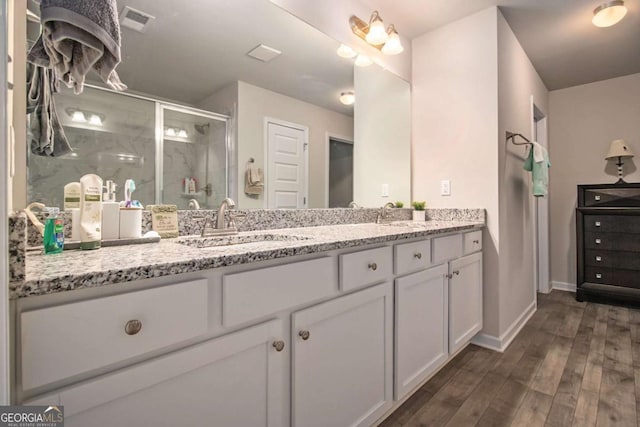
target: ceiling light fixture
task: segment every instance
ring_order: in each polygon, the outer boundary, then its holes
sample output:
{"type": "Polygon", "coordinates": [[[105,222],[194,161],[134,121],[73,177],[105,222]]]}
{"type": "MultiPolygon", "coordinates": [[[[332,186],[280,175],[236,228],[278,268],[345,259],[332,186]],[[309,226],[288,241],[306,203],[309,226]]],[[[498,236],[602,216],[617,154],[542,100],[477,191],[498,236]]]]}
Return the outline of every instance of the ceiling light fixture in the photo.
{"type": "Polygon", "coordinates": [[[339,99],[342,104],[347,105],[353,105],[355,101],[355,93],[352,91],[348,91],[346,92],[342,92],[339,99]]]}
{"type": "Polygon", "coordinates": [[[609,2],[602,4],[596,8],[593,12],[594,15],[592,19],[593,26],[601,27],[609,27],[614,25],[621,21],[627,13],[627,9],[624,4],[624,0],[614,0],[609,2]]]}
{"type": "Polygon", "coordinates": [[[355,61],[355,65],[361,67],[365,67],[369,66],[373,64],[373,61],[368,57],[364,55],[360,54],[359,54],[356,59],[355,61]]]}
{"type": "Polygon", "coordinates": [[[343,44],[341,44],[337,51],[337,53],[340,57],[347,58],[352,58],[356,56],[357,52],[353,49],[350,47],[343,44]]]}
{"type": "Polygon", "coordinates": [[[369,23],[366,22],[354,15],[350,17],[349,22],[353,33],[374,47],[382,51],[384,54],[393,55],[401,53],[404,49],[401,43],[399,35],[393,24],[389,26],[387,30],[384,29],[384,24],[378,12],[374,11],[371,16],[369,23]]]}

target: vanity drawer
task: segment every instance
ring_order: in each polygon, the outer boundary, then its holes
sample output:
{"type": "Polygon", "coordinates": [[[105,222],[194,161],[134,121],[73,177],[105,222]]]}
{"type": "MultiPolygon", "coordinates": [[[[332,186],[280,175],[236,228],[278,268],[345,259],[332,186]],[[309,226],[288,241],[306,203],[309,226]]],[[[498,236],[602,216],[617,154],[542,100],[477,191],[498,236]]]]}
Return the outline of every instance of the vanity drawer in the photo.
{"type": "Polygon", "coordinates": [[[463,252],[463,239],[461,234],[456,234],[448,236],[435,238],[432,241],[432,264],[437,265],[462,256],[463,252]]]}
{"type": "Polygon", "coordinates": [[[223,299],[222,303],[223,317],[223,325],[227,327],[236,325],[320,299],[331,295],[337,291],[336,281],[337,277],[334,259],[329,256],[317,259],[293,263],[227,275],[223,276],[223,299]]]}
{"type": "Polygon", "coordinates": [[[467,255],[477,251],[482,250],[482,230],[477,230],[479,231],[470,232],[463,234],[464,242],[464,255],[467,255]]]}
{"type": "Polygon", "coordinates": [[[340,286],[343,291],[353,290],[371,284],[383,281],[392,275],[392,247],[383,247],[381,248],[372,249],[341,255],[340,256],[340,286]]]}
{"type": "Polygon", "coordinates": [[[424,269],[430,266],[431,250],[431,243],[429,239],[420,241],[395,245],[394,249],[395,253],[395,275],[402,275],[419,270],[424,269]]]}
{"type": "Polygon", "coordinates": [[[27,390],[61,380],[156,350],[206,333],[208,326],[208,280],[202,279],[179,284],[30,311],[21,314],[20,336],[21,342],[21,378],[23,390],[27,390]]]}

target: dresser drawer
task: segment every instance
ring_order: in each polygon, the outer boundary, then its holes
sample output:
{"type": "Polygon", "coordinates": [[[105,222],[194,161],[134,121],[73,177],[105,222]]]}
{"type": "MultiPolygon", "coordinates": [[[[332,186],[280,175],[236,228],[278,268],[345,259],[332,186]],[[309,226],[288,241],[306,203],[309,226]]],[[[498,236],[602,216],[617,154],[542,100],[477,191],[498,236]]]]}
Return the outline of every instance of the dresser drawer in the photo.
{"type": "Polygon", "coordinates": [[[586,249],[610,250],[621,251],[640,252],[640,234],[618,233],[594,232],[584,232],[584,245],[586,249]]]}
{"type": "Polygon", "coordinates": [[[367,285],[376,283],[384,280],[392,275],[392,247],[384,247],[380,248],[372,249],[341,255],[339,256],[340,264],[340,285],[342,290],[346,291],[359,288],[367,285]]]}
{"type": "Polygon", "coordinates": [[[601,188],[597,189],[585,189],[584,194],[584,199],[583,203],[585,207],[640,207],[640,188],[601,188]]]}
{"type": "Polygon", "coordinates": [[[395,275],[402,275],[429,267],[431,256],[431,240],[423,240],[420,241],[395,245],[394,249],[395,253],[395,275]]]}
{"type": "Polygon", "coordinates": [[[31,311],[22,313],[20,321],[21,356],[21,380],[23,389],[28,390],[112,364],[204,334],[208,327],[208,287],[206,279],[173,285],[31,311]]]}
{"type": "Polygon", "coordinates": [[[449,235],[451,236],[440,237],[432,239],[432,264],[437,265],[462,256],[463,252],[463,239],[461,234],[449,235]]]}
{"type": "Polygon", "coordinates": [[[464,233],[463,236],[464,243],[463,245],[464,255],[467,255],[477,251],[482,250],[482,230],[472,232],[464,233]]]}
{"type": "Polygon", "coordinates": [[[616,215],[584,215],[583,221],[585,230],[590,231],[627,233],[640,234],[640,216],[616,215]]]}
{"type": "Polygon", "coordinates": [[[614,274],[614,270],[612,268],[587,266],[585,269],[585,274],[584,281],[586,282],[602,284],[615,284],[614,274]]]}
{"type": "Polygon", "coordinates": [[[584,261],[585,265],[597,267],[606,267],[617,268],[640,271],[640,253],[634,252],[615,251],[597,250],[590,249],[585,251],[585,257],[584,261]]]}
{"type": "Polygon", "coordinates": [[[330,257],[322,258],[226,275],[223,278],[223,325],[228,327],[246,322],[293,307],[326,297],[337,291],[337,277],[334,259],[330,257]]]}

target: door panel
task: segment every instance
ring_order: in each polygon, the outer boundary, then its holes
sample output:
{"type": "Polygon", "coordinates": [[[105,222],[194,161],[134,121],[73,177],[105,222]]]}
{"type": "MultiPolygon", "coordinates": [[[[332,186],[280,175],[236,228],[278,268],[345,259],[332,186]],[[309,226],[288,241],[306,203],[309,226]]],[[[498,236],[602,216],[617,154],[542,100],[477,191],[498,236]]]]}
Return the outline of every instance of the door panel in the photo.
{"type": "Polygon", "coordinates": [[[306,133],[303,129],[299,129],[274,123],[268,123],[268,153],[267,166],[268,174],[267,191],[269,208],[299,208],[306,207],[306,161],[305,157],[306,143],[306,133]]]}

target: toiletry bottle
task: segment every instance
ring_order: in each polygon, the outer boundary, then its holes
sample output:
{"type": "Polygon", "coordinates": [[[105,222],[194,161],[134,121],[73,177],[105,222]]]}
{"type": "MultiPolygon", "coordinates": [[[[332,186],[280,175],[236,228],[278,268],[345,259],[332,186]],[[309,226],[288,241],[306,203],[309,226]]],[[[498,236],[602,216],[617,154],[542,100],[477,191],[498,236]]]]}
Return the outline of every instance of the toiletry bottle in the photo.
{"type": "Polygon", "coordinates": [[[55,207],[50,207],[45,209],[49,214],[45,221],[44,238],[44,248],[45,254],[53,254],[62,252],[64,247],[64,221],[59,215],[59,208],[55,207]]]}
{"type": "Polygon", "coordinates": [[[102,236],[101,230],[102,220],[102,192],[103,182],[101,178],[94,174],[87,174],[80,179],[81,187],[81,196],[80,217],[81,227],[80,229],[81,249],[100,249],[102,236]]]}
{"type": "Polygon", "coordinates": [[[103,195],[102,210],[102,240],[114,240],[119,239],[120,206],[116,199],[115,193],[116,191],[116,185],[112,180],[107,180],[104,187],[105,191],[103,195]]]}
{"type": "Polygon", "coordinates": [[[64,204],[63,209],[68,210],[77,208],[80,209],[80,196],[81,190],[79,182],[72,182],[64,185],[64,204]]]}

